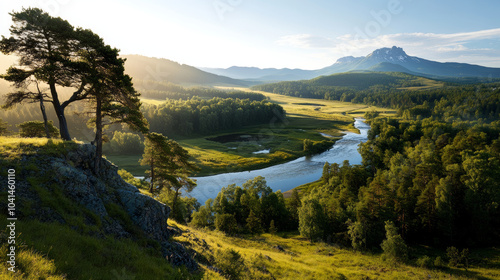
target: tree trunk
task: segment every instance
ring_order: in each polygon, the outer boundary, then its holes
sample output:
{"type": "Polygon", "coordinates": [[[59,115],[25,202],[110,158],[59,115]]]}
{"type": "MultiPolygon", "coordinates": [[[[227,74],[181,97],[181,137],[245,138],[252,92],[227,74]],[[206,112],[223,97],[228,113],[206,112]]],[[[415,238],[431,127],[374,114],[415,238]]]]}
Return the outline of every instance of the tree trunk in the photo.
{"type": "Polygon", "coordinates": [[[43,95],[41,93],[40,96],[40,108],[42,113],[44,124],[46,135],[46,137],[50,139],[51,138],[50,133],[48,126],[48,121],[46,113],[43,99],[43,95]]]}
{"type": "Polygon", "coordinates": [[[53,99],[52,103],[58,119],[59,123],[60,135],[62,140],[70,141],[71,139],[64,112],[65,107],[62,106],[58,98],[58,95],[56,90],[55,83],[51,82],[49,82],[51,94],[53,99]]]}
{"type": "Polygon", "coordinates": [[[154,188],[155,173],[154,172],[154,162],[152,158],[151,157],[150,168],[151,166],[150,175],[151,173],[150,180],[150,186],[149,190],[151,194],[153,194],[154,188]]]}
{"type": "Polygon", "coordinates": [[[100,168],[100,164],[102,157],[102,144],[103,140],[102,123],[102,100],[99,98],[97,98],[96,103],[96,134],[95,138],[96,152],[94,162],[94,173],[98,175],[100,168]]]}
{"type": "Polygon", "coordinates": [[[172,206],[172,210],[170,211],[172,211],[171,215],[175,220],[176,218],[176,213],[177,215],[176,206],[179,193],[179,189],[174,187],[175,188],[175,192],[173,201],[172,206]]]}

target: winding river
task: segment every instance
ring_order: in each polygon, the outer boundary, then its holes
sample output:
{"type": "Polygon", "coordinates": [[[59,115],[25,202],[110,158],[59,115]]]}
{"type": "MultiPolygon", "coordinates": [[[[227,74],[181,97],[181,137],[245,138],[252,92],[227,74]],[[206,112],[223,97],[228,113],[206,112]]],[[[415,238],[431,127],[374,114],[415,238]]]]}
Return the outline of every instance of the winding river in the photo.
{"type": "Polygon", "coordinates": [[[367,134],[370,127],[360,118],[356,118],[354,125],[360,133],[347,132],[330,150],[317,155],[299,158],[290,162],[281,164],[258,170],[222,174],[203,177],[195,177],[198,185],[189,195],[194,197],[203,205],[206,200],[210,198],[215,198],[221,189],[231,184],[241,185],[248,180],[258,176],[265,177],[267,184],[275,191],[280,190],[284,192],[292,189],[303,184],[315,181],[321,177],[323,167],[325,162],[341,164],[344,160],[348,160],[352,164],[361,164],[361,156],[357,150],[359,143],[367,141],[367,134]]]}

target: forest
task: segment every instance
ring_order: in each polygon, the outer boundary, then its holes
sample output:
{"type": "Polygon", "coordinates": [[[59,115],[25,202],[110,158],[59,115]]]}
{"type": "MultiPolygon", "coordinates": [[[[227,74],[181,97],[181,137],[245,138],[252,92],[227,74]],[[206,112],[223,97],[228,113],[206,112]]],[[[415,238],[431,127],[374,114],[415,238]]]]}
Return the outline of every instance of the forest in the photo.
{"type": "Polygon", "coordinates": [[[191,225],[199,227],[211,227],[233,234],[240,232],[252,233],[297,230],[312,241],[322,240],[361,250],[380,250],[380,245],[386,236],[387,222],[392,221],[403,241],[408,244],[424,244],[435,247],[445,247],[472,248],[498,245],[500,238],[500,190],[498,183],[500,179],[500,92],[499,83],[448,87],[439,90],[419,91],[396,91],[387,93],[367,92],[355,93],[369,103],[399,109],[398,117],[389,118],[381,116],[376,112],[367,113],[365,117],[371,126],[367,142],[360,145],[359,150],[363,159],[362,165],[351,165],[346,160],[342,165],[326,163],[319,181],[299,193],[296,189],[290,198],[285,199],[280,191],[274,192],[266,185],[265,178],[257,178],[240,186],[232,185],[222,189],[215,200],[210,200],[192,215],[191,225]]]}
{"type": "Polygon", "coordinates": [[[201,135],[226,130],[238,128],[249,125],[273,122],[281,122],[285,117],[285,112],[281,106],[267,101],[251,101],[250,99],[216,98],[205,100],[196,97],[185,101],[183,100],[173,100],[169,99],[159,105],[147,105],[143,106],[143,111],[150,124],[151,130],[157,132],[167,135],[176,135],[189,136],[195,134],[201,135]]]}

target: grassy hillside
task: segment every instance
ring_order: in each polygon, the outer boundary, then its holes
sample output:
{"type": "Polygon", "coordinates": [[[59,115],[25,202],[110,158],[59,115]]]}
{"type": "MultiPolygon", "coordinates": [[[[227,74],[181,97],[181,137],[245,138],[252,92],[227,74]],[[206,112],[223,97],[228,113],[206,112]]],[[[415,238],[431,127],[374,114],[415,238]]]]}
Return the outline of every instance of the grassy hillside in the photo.
{"type": "MultiPolygon", "coordinates": [[[[105,209],[108,216],[100,217],[68,193],[67,184],[57,183],[61,173],[74,169],[79,163],[65,158],[81,146],[77,143],[37,138],[26,139],[7,137],[0,137],[0,179],[6,183],[7,169],[15,169],[16,178],[15,201],[16,216],[15,227],[15,244],[9,244],[10,229],[3,227],[0,231],[0,279],[201,279],[202,275],[197,271],[189,271],[183,266],[175,267],[161,256],[160,243],[148,237],[132,220],[124,206],[111,202],[106,202],[105,209]],[[16,272],[8,271],[7,255],[12,245],[16,245],[16,272]],[[123,228],[119,232],[126,233],[118,237],[108,231],[112,222],[117,221],[115,229],[123,228]],[[58,160],[60,167],[49,174],[43,170],[58,160]],[[49,162],[40,164],[44,160],[49,162]]],[[[2,184],[0,195],[1,220],[7,221],[7,184],[2,184]]],[[[114,188],[106,184],[106,193],[111,201],[115,200],[114,188]]],[[[97,189],[100,183],[95,181],[93,187],[97,189]]],[[[85,190],[86,186],[78,184],[78,188],[85,190]]],[[[86,177],[93,181],[98,177],[86,177]]]]}
{"type": "Polygon", "coordinates": [[[218,255],[231,250],[237,251],[243,260],[239,266],[244,276],[234,279],[308,279],[312,280],[331,279],[494,279],[500,278],[500,250],[496,249],[479,250],[471,252],[471,264],[469,269],[449,267],[445,264],[438,268],[432,264],[428,267],[423,267],[416,263],[418,259],[428,255],[433,263],[437,256],[446,261],[446,255],[444,251],[428,249],[424,247],[412,248],[411,253],[412,260],[407,264],[396,264],[383,261],[381,255],[377,253],[362,253],[343,248],[335,244],[317,243],[311,243],[296,232],[281,233],[277,235],[266,234],[229,237],[220,232],[203,229],[196,229],[172,223],[182,230],[182,235],[173,238],[178,241],[195,250],[198,254],[198,260],[206,271],[204,279],[225,279],[209,268],[213,266],[222,267],[217,261],[218,255]]]}

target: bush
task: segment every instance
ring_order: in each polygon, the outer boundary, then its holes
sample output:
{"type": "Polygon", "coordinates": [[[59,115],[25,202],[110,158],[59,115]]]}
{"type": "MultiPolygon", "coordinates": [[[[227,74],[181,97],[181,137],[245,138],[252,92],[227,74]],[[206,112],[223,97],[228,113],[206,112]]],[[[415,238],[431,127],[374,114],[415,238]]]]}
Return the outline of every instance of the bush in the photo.
{"type": "Polygon", "coordinates": [[[191,215],[192,219],[189,225],[197,228],[201,228],[214,225],[213,204],[213,199],[208,199],[205,203],[205,205],[200,207],[198,211],[194,211],[191,215]]]}
{"type": "Polygon", "coordinates": [[[439,255],[434,261],[434,266],[437,267],[444,267],[446,264],[445,263],[439,255]]]}
{"type": "MultiPolygon", "coordinates": [[[[32,138],[39,137],[37,138],[42,138],[47,136],[45,128],[44,122],[38,121],[28,121],[17,125],[20,129],[20,135],[21,137],[32,138]]],[[[58,137],[60,133],[58,128],[54,126],[52,121],[48,121],[48,126],[49,134],[51,138],[56,138],[58,137]]]]}
{"type": "Polygon", "coordinates": [[[8,124],[1,119],[0,120],[0,136],[6,134],[7,134],[8,130],[8,124]]]}
{"type": "Polygon", "coordinates": [[[230,279],[242,279],[244,275],[245,268],[244,260],[240,254],[236,251],[232,249],[221,250],[217,251],[214,257],[217,268],[221,270],[226,277],[230,279]]]}
{"type": "Polygon", "coordinates": [[[394,224],[390,221],[386,221],[385,225],[386,235],[386,239],[382,242],[381,246],[384,252],[383,256],[386,260],[396,262],[406,262],[408,258],[408,250],[407,246],[401,236],[397,233],[397,229],[394,224]]]}
{"type": "Polygon", "coordinates": [[[360,251],[366,248],[366,230],[364,226],[361,222],[353,222],[349,219],[346,223],[348,227],[348,234],[351,241],[351,245],[355,251],[360,251]]]}
{"type": "Polygon", "coordinates": [[[462,250],[461,252],[456,248],[452,246],[447,248],[447,256],[449,260],[449,266],[455,267],[462,266],[468,268],[469,258],[469,251],[467,248],[462,250]]]}
{"type": "Polygon", "coordinates": [[[416,265],[422,268],[431,268],[433,266],[433,262],[431,258],[430,257],[425,255],[426,256],[421,257],[416,261],[416,265]]]}

